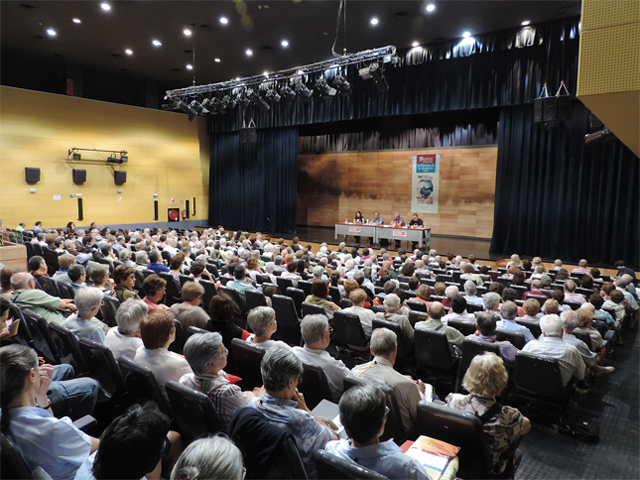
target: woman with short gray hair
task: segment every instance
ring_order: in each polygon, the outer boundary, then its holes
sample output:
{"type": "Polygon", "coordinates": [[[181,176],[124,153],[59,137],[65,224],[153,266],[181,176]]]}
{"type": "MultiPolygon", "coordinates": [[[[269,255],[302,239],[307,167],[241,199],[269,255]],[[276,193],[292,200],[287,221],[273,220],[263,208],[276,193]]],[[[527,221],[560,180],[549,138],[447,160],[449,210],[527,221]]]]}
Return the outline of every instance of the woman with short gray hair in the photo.
{"type": "Polygon", "coordinates": [[[131,298],[121,304],[116,313],[116,321],[118,326],[110,330],[107,334],[104,343],[111,351],[116,360],[122,356],[124,356],[133,360],[137,349],[143,345],[142,339],[140,337],[140,324],[144,318],[148,315],[148,306],[144,301],[131,298]]]}
{"type": "Polygon", "coordinates": [[[283,341],[271,340],[272,335],[277,331],[277,323],[274,308],[264,306],[260,306],[251,310],[248,315],[248,323],[251,329],[254,333],[249,336],[246,341],[267,349],[277,346],[288,349],[292,348],[283,341]]]}
{"type": "Polygon", "coordinates": [[[259,401],[256,397],[250,400],[247,406],[254,407],[265,415],[270,422],[286,430],[292,434],[309,478],[315,478],[316,474],[315,463],[313,457],[315,451],[323,448],[328,442],[336,437],[328,427],[318,421],[306,405],[303,395],[297,389],[302,377],[303,369],[302,361],[291,351],[280,348],[271,348],[264,356],[261,363],[261,373],[266,392],[259,401]]]}
{"type": "Polygon", "coordinates": [[[105,330],[95,323],[100,321],[94,318],[100,308],[103,298],[103,292],[97,288],[89,287],[79,290],[75,296],[74,301],[78,310],[67,318],[63,325],[74,333],[78,337],[90,339],[99,343],[103,343],[105,338],[105,330]]]}
{"type": "Polygon", "coordinates": [[[232,417],[237,409],[245,407],[249,399],[257,395],[262,396],[263,389],[256,388],[253,392],[244,392],[236,385],[230,383],[223,369],[227,364],[228,351],[223,344],[222,337],[219,333],[193,334],[184,345],[184,354],[193,372],[183,375],[179,381],[183,385],[206,394],[211,400],[223,424],[223,430],[227,431],[232,417]]]}
{"type": "Polygon", "coordinates": [[[219,435],[212,437],[202,438],[194,441],[183,451],[172,471],[170,480],[182,480],[186,479],[193,480],[219,479],[240,480],[244,478],[244,470],[241,451],[225,436],[219,435]]]}

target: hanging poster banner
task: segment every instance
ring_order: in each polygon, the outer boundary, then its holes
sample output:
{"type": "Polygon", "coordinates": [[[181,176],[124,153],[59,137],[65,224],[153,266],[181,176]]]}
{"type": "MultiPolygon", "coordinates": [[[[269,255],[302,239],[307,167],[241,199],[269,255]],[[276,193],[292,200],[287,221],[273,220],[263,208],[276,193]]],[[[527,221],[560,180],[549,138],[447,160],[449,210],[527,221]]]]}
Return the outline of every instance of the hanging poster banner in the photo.
{"type": "Polygon", "coordinates": [[[412,185],[412,196],[411,211],[425,213],[438,213],[439,179],[439,172],[440,154],[429,154],[425,155],[413,155],[412,185]]]}

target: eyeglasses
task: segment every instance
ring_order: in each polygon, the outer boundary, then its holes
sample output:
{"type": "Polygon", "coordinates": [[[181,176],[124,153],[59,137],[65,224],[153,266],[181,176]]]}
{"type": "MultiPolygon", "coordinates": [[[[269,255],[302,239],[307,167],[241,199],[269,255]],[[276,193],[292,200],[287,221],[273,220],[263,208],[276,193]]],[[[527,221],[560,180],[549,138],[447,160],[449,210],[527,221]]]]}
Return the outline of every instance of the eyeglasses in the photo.
{"type": "Polygon", "coordinates": [[[389,407],[385,405],[385,418],[387,417],[390,412],[390,408],[389,407]]]}
{"type": "Polygon", "coordinates": [[[41,357],[38,357],[38,365],[39,367],[45,364],[45,360],[41,357]]]}

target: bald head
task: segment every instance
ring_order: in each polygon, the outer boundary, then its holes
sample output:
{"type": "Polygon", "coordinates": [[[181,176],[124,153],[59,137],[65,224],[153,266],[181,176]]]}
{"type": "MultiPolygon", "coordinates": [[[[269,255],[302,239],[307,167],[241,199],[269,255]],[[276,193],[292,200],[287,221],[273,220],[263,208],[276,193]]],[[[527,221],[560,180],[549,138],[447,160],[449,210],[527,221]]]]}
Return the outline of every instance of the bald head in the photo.
{"type": "Polygon", "coordinates": [[[444,311],[444,307],[442,303],[438,302],[433,302],[430,307],[429,309],[430,313],[430,317],[433,319],[438,320],[442,318],[444,311]]]}

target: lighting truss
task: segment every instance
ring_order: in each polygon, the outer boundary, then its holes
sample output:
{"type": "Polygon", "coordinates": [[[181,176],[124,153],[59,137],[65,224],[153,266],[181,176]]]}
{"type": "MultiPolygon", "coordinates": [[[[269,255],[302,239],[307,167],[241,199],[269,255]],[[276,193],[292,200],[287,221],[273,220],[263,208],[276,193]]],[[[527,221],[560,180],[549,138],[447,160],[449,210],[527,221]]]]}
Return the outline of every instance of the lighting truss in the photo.
{"type": "Polygon", "coordinates": [[[82,155],[78,152],[84,151],[93,152],[108,153],[109,155],[106,160],[109,163],[115,163],[120,164],[128,162],[128,152],[125,150],[118,151],[114,150],[110,150],[94,149],[75,147],[71,147],[68,151],[67,156],[72,158],[72,160],[82,160],[82,155]]]}
{"type": "MultiPolygon", "coordinates": [[[[166,99],[171,101],[184,111],[187,104],[183,106],[178,103],[187,98],[202,98],[206,96],[217,95],[229,96],[233,98],[236,92],[251,88],[256,92],[259,91],[259,86],[266,82],[274,85],[288,83],[293,81],[300,85],[301,79],[316,74],[321,74],[328,70],[344,68],[354,65],[361,67],[366,66],[375,62],[397,64],[398,60],[395,45],[378,48],[341,56],[324,61],[270,73],[266,79],[264,74],[230,80],[211,84],[181,88],[166,91],[166,99]]],[[[295,92],[286,86],[281,88],[280,94],[288,98],[295,98],[295,92]]],[[[239,95],[234,98],[240,103],[245,104],[239,95]]]]}

